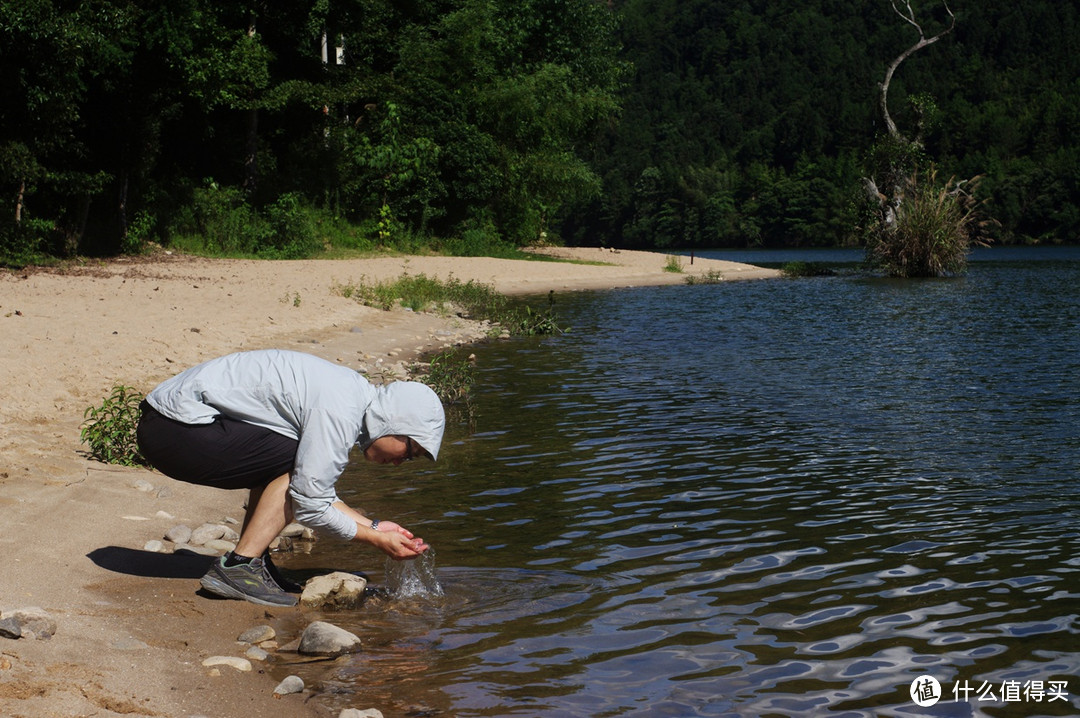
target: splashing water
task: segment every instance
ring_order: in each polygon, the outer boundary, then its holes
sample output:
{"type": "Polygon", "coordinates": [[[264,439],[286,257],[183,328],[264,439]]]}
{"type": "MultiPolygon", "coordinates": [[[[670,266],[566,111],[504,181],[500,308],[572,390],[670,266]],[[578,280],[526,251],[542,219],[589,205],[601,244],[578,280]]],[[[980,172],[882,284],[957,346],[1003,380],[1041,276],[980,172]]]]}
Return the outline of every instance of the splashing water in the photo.
{"type": "Polygon", "coordinates": [[[387,557],[385,568],[386,589],[389,595],[398,598],[418,598],[441,597],[445,594],[436,576],[434,551],[430,549],[415,559],[406,561],[396,561],[387,557]]]}

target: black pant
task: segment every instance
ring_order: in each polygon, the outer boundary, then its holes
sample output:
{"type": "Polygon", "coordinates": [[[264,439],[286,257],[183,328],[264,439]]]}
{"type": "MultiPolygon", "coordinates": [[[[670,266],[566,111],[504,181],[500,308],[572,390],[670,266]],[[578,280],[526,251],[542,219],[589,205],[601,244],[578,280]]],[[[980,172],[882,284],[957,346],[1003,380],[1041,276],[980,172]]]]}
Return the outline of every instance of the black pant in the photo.
{"type": "Polygon", "coordinates": [[[273,431],[221,415],[210,424],[187,424],[167,418],[143,400],[137,434],[140,451],[152,466],[171,478],[188,483],[231,489],[259,487],[292,470],[299,441],[273,431]]]}

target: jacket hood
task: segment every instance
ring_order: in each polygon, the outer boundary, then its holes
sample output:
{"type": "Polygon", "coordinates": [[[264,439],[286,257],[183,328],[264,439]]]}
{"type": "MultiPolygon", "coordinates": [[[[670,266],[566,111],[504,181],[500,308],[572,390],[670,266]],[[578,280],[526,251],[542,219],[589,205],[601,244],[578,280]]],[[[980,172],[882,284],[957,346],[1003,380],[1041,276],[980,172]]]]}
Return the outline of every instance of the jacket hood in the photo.
{"type": "Polygon", "coordinates": [[[364,414],[364,432],[359,438],[360,445],[364,450],[375,440],[388,435],[401,435],[411,437],[436,460],[438,455],[445,427],[444,409],[436,393],[427,385],[417,382],[402,381],[374,387],[376,394],[364,414]]]}

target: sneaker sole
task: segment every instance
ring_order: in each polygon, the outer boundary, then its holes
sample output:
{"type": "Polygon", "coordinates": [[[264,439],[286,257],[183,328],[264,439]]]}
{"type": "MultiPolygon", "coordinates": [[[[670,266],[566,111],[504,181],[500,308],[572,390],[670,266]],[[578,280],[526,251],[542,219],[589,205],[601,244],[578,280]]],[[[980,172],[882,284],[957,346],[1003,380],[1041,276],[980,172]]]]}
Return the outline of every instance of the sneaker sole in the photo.
{"type": "Polygon", "coordinates": [[[204,576],[199,583],[206,590],[221,597],[244,600],[260,605],[273,606],[295,606],[298,602],[297,597],[290,594],[283,596],[283,600],[276,601],[247,594],[224,582],[211,576],[204,576]]]}

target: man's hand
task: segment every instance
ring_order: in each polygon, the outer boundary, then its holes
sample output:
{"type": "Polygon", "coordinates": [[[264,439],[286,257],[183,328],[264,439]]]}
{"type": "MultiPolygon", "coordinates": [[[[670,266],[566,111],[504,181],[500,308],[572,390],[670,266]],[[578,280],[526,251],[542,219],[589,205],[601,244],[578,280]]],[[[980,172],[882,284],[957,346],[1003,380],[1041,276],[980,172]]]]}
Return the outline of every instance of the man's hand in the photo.
{"type": "Polygon", "coordinates": [[[413,533],[393,521],[380,521],[376,532],[378,536],[375,545],[394,560],[409,560],[417,557],[430,548],[421,538],[414,537],[413,533]]]}

